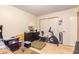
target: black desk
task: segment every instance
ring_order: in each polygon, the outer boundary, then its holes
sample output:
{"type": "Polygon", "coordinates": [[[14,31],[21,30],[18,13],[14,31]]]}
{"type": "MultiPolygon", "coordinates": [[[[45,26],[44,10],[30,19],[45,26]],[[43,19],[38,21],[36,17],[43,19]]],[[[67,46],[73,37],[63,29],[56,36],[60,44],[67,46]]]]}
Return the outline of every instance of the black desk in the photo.
{"type": "Polygon", "coordinates": [[[31,41],[39,40],[39,34],[38,34],[35,32],[30,32],[28,33],[24,32],[24,41],[28,41],[33,42],[31,41]]]}

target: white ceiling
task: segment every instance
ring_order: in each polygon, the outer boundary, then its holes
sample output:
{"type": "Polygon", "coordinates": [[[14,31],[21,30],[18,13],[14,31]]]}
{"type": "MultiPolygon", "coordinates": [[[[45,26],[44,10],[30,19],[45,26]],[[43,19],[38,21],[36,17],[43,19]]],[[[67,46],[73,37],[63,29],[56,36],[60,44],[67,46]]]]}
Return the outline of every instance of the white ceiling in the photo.
{"type": "Polygon", "coordinates": [[[46,14],[55,12],[64,10],[76,7],[76,5],[14,5],[14,7],[16,7],[25,11],[33,14],[37,16],[43,15],[46,14]]]}

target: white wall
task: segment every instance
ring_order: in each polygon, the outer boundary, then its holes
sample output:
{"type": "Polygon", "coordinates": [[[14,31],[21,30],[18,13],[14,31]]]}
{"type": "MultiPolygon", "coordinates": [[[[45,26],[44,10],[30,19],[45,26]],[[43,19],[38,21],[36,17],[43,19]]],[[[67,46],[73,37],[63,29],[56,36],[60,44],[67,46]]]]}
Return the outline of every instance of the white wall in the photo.
{"type": "Polygon", "coordinates": [[[16,35],[19,34],[23,33],[26,29],[27,31],[27,27],[30,25],[34,26],[35,28],[36,26],[35,22],[36,24],[36,16],[33,15],[29,13],[23,11],[19,9],[12,6],[0,6],[0,25],[3,25],[3,35],[5,40],[7,37],[11,37],[16,35]]]}
{"type": "MultiPolygon", "coordinates": [[[[61,29],[59,26],[60,30],[61,31],[65,31],[63,32],[64,34],[64,45],[73,45],[74,46],[77,39],[77,11],[79,11],[75,8],[71,9],[70,9],[62,11],[49,14],[40,16],[38,17],[38,21],[40,19],[52,17],[59,17],[59,20],[63,20],[63,26],[62,24],[61,29]]],[[[39,21],[37,22],[38,24],[38,30],[39,28],[39,21]]],[[[48,23],[48,22],[47,21],[47,23],[48,23]]],[[[51,23],[51,25],[52,25],[52,24],[51,23]]]]}

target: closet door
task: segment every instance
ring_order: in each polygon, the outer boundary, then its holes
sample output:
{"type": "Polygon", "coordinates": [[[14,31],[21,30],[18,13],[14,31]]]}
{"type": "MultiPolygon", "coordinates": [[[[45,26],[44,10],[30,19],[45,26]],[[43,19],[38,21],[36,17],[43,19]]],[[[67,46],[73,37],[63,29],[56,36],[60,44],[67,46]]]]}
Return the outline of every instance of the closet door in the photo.
{"type": "Polygon", "coordinates": [[[41,31],[44,31],[47,36],[49,29],[50,26],[49,25],[49,19],[44,19],[46,20],[40,20],[40,27],[41,31]]]}
{"type": "Polygon", "coordinates": [[[48,19],[40,20],[40,29],[44,31],[46,35],[47,34],[48,34],[49,29],[51,26],[52,30],[57,38],[59,38],[58,34],[59,36],[58,32],[58,28],[59,30],[58,25],[58,18],[53,18],[55,19],[48,19]]]}

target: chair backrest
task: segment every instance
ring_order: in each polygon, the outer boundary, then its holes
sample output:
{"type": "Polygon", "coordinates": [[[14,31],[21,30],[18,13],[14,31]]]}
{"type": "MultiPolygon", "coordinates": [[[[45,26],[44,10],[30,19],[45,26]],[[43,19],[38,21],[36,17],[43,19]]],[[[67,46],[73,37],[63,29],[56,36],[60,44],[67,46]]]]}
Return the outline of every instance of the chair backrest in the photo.
{"type": "Polygon", "coordinates": [[[75,54],[79,54],[79,41],[77,41],[75,45],[75,48],[73,53],[75,54]]]}
{"type": "Polygon", "coordinates": [[[2,31],[3,27],[4,26],[0,25],[0,38],[3,39],[2,31]]]}
{"type": "Polygon", "coordinates": [[[17,36],[19,39],[19,41],[24,41],[24,34],[19,34],[21,35],[17,35],[17,36]]]}

